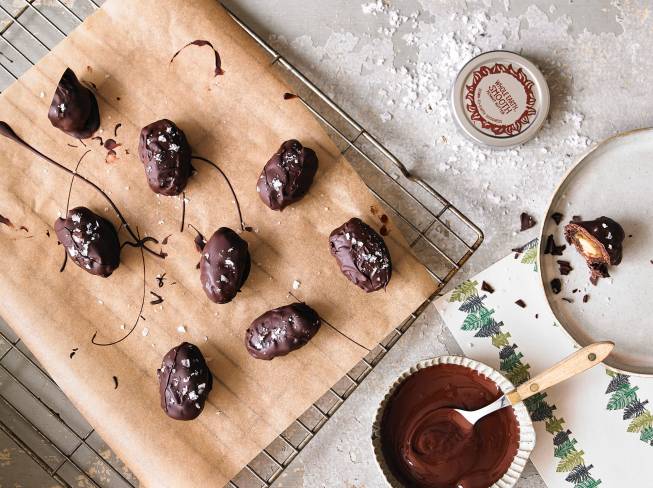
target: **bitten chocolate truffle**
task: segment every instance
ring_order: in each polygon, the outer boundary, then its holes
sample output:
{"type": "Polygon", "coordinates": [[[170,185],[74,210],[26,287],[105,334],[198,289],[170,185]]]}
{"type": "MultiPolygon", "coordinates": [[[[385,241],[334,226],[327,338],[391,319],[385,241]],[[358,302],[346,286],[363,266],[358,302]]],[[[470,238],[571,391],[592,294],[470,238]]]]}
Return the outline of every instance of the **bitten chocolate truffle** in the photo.
{"type": "Polygon", "coordinates": [[[296,140],[288,140],[282,144],[279,149],[266,164],[257,182],[257,191],[262,201],[273,210],[282,210],[287,206],[302,199],[308,192],[318,168],[318,160],[316,154],[312,149],[304,147],[296,140]]]}
{"type": "Polygon", "coordinates": [[[382,237],[369,226],[358,218],[353,218],[333,231],[329,238],[331,253],[336,259],[343,274],[352,282],[368,293],[386,288],[392,276],[392,266],[390,254],[382,237]]]}
{"type": "Polygon", "coordinates": [[[91,274],[106,277],[110,276],[114,270],[118,268],[120,261],[120,245],[118,235],[112,223],[84,207],[77,207],[68,211],[66,218],[59,218],[54,222],[54,227],[58,240],[64,247],[69,256],[77,265],[91,274]]]}
{"type": "Polygon", "coordinates": [[[251,266],[251,261],[247,242],[232,230],[226,227],[220,227],[211,237],[201,250],[202,254],[200,262],[200,280],[203,288],[209,299],[216,303],[222,304],[231,302],[244,284],[249,274],[251,266]]]}
{"type": "Polygon", "coordinates": [[[192,171],[191,158],[191,149],[183,131],[177,127],[175,123],[167,119],[162,119],[148,125],[141,130],[139,142],[139,157],[144,166],[148,184],[155,193],[170,196],[178,195],[184,190],[192,171]]]}
{"type": "Polygon", "coordinates": [[[169,351],[163,358],[161,368],[157,370],[159,385],[161,407],[169,417],[178,420],[192,420],[199,416],[203,409],[206,400],[212,388],[212,375],[199,348],[192,344],[184,342],[169,351]]]}
{"type": "Polygon", "coordinates": [[[246,332],[245,343],[250,355],[258,359],[270,360],[276,357],[285,355],[306,345],[319,330],[321,323],[320,318],[316,311],[304,303],[292,303],[266,312],[254,320],[246,332]]]}
{"type": "Polygon", "coordinates": [[[100,123],[100,118],[98,104],[94,93],[88,88],[81,84],[73,71],[68,67],[63,74],[58,84],[48,112],[48,118],[53,126],[73,137],[83,139],[91,137],[94,132],[98,130],[100,123]]]}
{"type": "Polygon", "coordinates": [[[567,242],[574,245],[576,249],[584,258],[590,270],[590,280],[595,286],[599,278],[609,276],[608,267],[618,265],[622,259],[622,245],[625,235],[623,228],[615,221],[607,217],[603,216],[594,220],[588,221],[570,221],[565,227],[564,231],[567,242]]]}

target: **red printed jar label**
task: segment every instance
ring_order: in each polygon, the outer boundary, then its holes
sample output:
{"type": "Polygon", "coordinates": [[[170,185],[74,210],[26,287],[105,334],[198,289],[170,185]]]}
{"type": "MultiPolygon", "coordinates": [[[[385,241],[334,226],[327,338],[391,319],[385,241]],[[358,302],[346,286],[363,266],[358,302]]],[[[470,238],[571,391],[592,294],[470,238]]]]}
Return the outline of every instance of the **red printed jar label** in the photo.
{"type": "Polygon", "coordinates": [[[525,131],[535,118],[537,101],[533,91],[534,83],[528,77],[522,68],[514,68],[512,64],[505,65],[500,63],[487,66],[483,66],[471,73],[465,85],[465,113],[476,128],[489,135],[496,137],[513,137],[525,131]]]}

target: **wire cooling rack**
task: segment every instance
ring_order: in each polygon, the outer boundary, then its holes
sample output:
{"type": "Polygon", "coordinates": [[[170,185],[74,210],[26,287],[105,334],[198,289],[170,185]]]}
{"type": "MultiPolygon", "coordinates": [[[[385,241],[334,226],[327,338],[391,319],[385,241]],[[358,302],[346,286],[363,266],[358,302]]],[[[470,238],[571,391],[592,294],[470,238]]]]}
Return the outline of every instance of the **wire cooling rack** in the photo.
{"type": "MultiPolygon", "coordinates": [[[[320,122],[384,207],[378,212],[388,212],[438,285],[436,292],[395,329],[364,358],[228,483],[229,488],[269,487],[379,362],[480,245],[483,239],[481,230],[445,198],[422,179],[413,176],[393,154],[266,42],[230,12],[233,18],[269,55],[271,68],[292,87],[297,103],[302,103],[320,122]]],[[[124,487],[137,486],[138,482],[102,441],[94,430],[74,408],[16,335],[0,322],[0,431],[15,443],[48,476],[64,486],[124,487]]],[[[8,86],[102,4],[104,0],[0,0],[0,88],[8,86]]]]}

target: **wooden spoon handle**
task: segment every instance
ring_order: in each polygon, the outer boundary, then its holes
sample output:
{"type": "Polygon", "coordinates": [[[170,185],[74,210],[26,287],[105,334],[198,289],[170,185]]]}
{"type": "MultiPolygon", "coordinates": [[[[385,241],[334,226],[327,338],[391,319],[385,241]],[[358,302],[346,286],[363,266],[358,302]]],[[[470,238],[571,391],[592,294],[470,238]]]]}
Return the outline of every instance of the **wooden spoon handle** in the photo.
{"type": "Polygon", "coordinates": [[[553,366],[522,384],[515,390],[506,395],[512,404],[518,403],[543,390],[568,379],[602,362],[610,353],[614,347],[614,342],[605,341],[591,344],[577,351],[553,366]]]}

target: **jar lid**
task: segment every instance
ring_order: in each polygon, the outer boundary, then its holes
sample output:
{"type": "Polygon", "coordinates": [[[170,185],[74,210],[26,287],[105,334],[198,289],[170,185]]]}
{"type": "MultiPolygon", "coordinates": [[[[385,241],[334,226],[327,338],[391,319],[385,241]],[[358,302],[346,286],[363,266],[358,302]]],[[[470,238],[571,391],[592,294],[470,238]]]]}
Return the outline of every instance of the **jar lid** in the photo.
{"type": "Polygon", "coordinates": [[[482,54],[472,59],[460,70],[453,85],[451,97],[454,118],[463,132],[475,142],[496,147],[509,147],[529,141],[541,127],[546,119],[549,109],[550,97],[547,83],[543,75],[535,65],[520,55],[509,51],[490,51],[482,54]]]}

